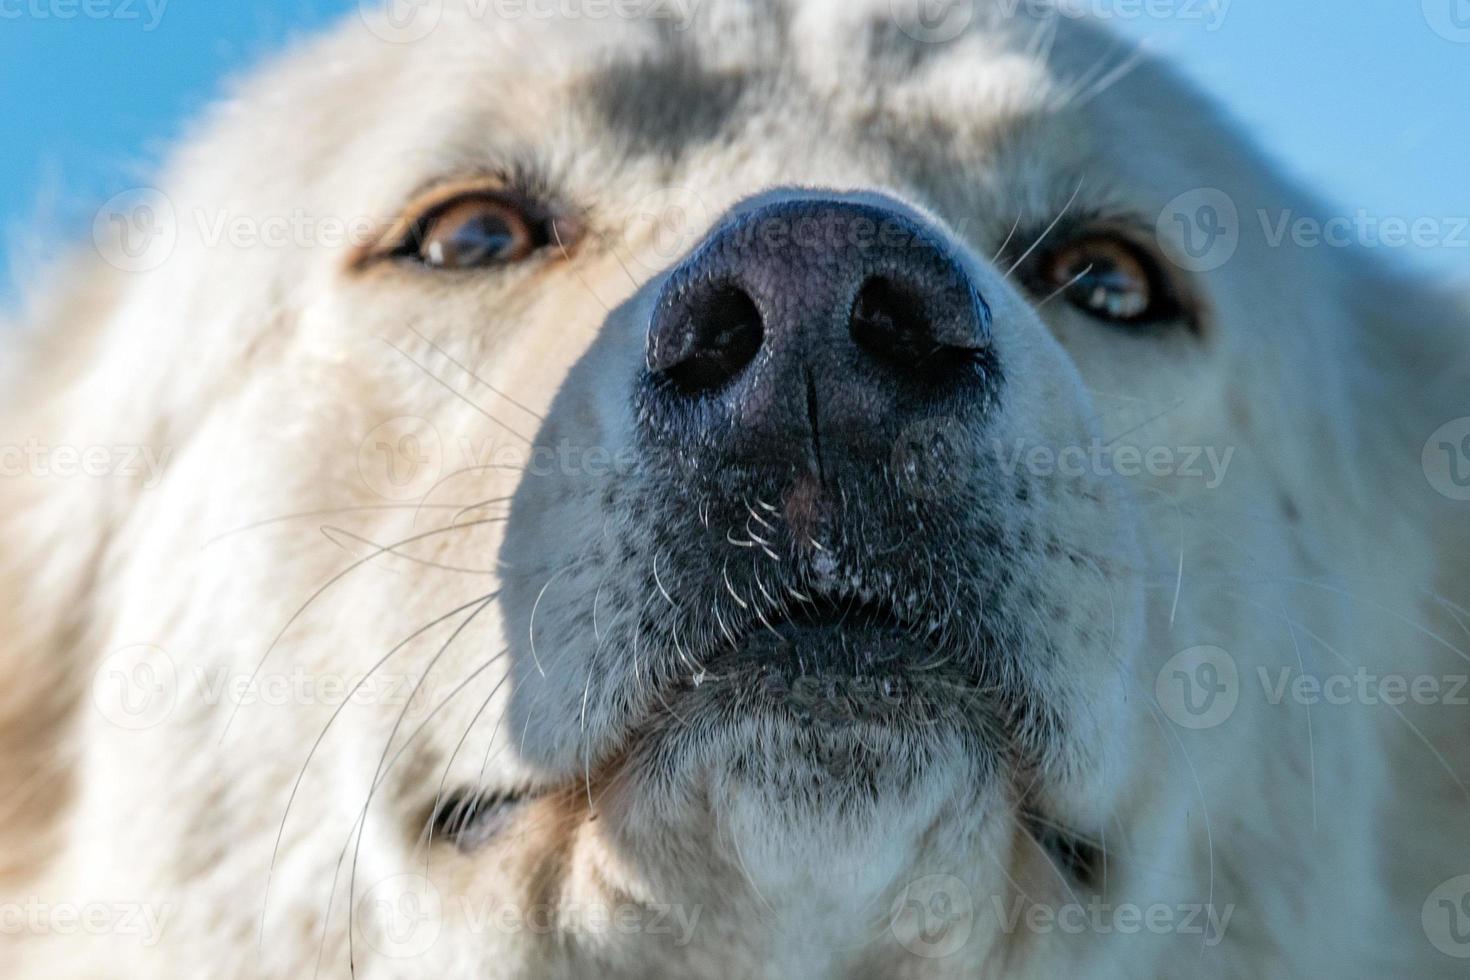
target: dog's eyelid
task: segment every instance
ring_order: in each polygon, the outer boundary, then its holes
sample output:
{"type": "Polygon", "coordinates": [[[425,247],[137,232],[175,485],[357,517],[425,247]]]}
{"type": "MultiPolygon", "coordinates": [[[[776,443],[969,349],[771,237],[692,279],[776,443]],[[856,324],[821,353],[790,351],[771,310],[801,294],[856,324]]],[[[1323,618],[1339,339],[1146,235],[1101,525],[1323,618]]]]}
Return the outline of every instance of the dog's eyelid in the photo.
{"type": "Polygon", "coordinates": [[[506,828],[520,808],[538,795],[530,790],[484,791],[466,788],[448,794],[440,799],[427,821],[426,832],[432,839],[451,844],[464,853],[472,853],[487,844],[506,828]]]}
{"type": "Polygon", "coordinates": [[[437,218],[459,205],[479,200],[520,212],[545,233],[549,245],[567,248],[580,234],[581,222],[570,210],[559,206],[544,192],[544,182],[527,177],[496,173],[431,182],[414,195],[373,241],[355,250],[347,264],[348,271],[359,272],[382,261],[402,257],[416,248],[425,229],[437,218]]]}
{"type": "MultiPolygon", "coordinates": [[[[1151,330],[1183,325],[1194,335],[1203,333],[1202,309],[1194,283],[1167,259],[1147,221],[1140,215],[1096,210],[1061,219],[1025,260],[1018,276],[1039,299],[1048,303],[1065,301],[1076,295],[1077,279],[1055,277],[1060,268],[1093,267],[1085,257],[1090,254],[1137,274],[1140,290],[1134,301],[1147,301],[1147,310],[1131,311],[1127,298],[1094,299],[1090,305],[1073,303],[1083,313],[1101,322],[1134,330],[1151,330]],[[1064,262],[1069,250],[1084,254],[1082,261],[1064,262]]],[[[1027,239],[1018,231],[1013,238],[1024,243],[1038,239],[1040,232],[1027,239]]]]}

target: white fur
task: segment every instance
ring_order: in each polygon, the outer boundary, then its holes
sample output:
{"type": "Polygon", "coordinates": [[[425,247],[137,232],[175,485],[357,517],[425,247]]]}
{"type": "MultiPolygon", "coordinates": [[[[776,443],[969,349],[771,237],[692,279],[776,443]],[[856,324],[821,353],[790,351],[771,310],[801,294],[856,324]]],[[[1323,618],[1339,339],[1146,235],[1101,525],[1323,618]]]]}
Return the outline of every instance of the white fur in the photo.
{"type": "MultiPolygon", "coordinates": [[[[92,260],[67,266],[9,342],[16,380],[0,406],[0,445],[146,446],[169,455],[163,478],[0,480],[0,850],[4,908],[41,909],[42,926],[0,934],[9,977],[290,977],[346,975],[350,942],[358,976],[1250,976],[1453,977],[1464,969],[1427,940],[1419,913],[1438,884],[1466,872],[1466,708],[1269,704],[1258,671],[1447,677],[1468,672],[1465,509],[1434,494],[1419,452],[1436,427],[1466,412],[1465,307],[1352,251],[1269,247],[1249,214],[1306,206],[1195,94],[1150,58],[1103,89],[1070,91],[1131,54],[1083,23],[986,20],[944,52],[872,89],[859,32],[890,4],[801,3],[780,37],[755,4],[712,4],[708,17],[754,12],[717,35],[707,23],[685,33],[709,64],[737,69],[786,60],[734,136],[689,145],[674,165],[634,151],[574,107],[578,79],[603,60],[656,45],[642,23],[486,21],[451,3],[440,28],[416,44],[385,43],[356,19],[265,69],[211,115],[159,181],[181,219],[179,246],[158,270],[133,275],[92,260]],[[1106,651],[1079,640],[1047,688],[1082,735],[1041,779],[1052,813],[1105,834],[1109,906],[1209,908],[1224,936],[1007,930],[1001,912],[1022,897],[1052,910],[1085,904],[1017,823],[1012,785],[969,782],[958,745],[942,746],[905,791],[847,811],[783,806],[724,767],[739,744],[767,745],[772,780],[784,777],[781,733],[735,727],[722,742],[691,743],[667,784],[580,764],[589,747],[617,740],[616,689],[578,669],[596,643],[572,618],[634,570],[571,560],[641,533],[585,490],[530,502],[532,545],[504,556],[501,523],[426,537],[462,507],[517,492],[519,468],[485,468],[487,448],[560,432],[617,451],[628,444],[627,387],[639,362],[637,315],[661,272],[638,214],[674,195],[699,231],[748,196],[793,185],[884,192],[943,223],[996,307],[998,338],[1017,369],[1002,435],[1039,442],[1120,435],[1135,445],[1231,449],[1219,487],[1172,479],[1098,480],[1093,502],[1058,493],[1048,519],[1117,565],[1114,576],[1035,565],[1083,634],[1109,632],[1106,651]],[[1128,338],[1056,302],[1039,310],[991,260],[1020,212],[1045,225],[1078,187],[1079,207],[1154,217],[1181,192],[1218,187],[1246,214],[1238,254],[1219,270],[1189,278],[1209,309],[1201,337],[1128,338]],[[495,276],[442,278],[396,270],[348,271],[347,248],[206,245],[197,217],[364,216],[386,227],[427,183],[481,172],[500,155],[535,155],[584,210],[596,234],[570,255],[495,276]],[[382,671],[426,683],[403,717],[397,687],[343,709],[285,804],[337,701],[321,695],[237,704],[210,694],[232,679],[358,678],[412,631],[498,587],[517,563],[550,570],[476,616],[429,671],[459,617],[413,641],[382,671]],[[1240,672],[1240,703],[1227,722],[1202,732],[1177,727],[1153,701],[1159,670],[1177,653],[1204,644],[1227,649],[1240,672]],[[547,788],[506,837],[473,854],[418,836],[440,785],[547,788]],[[393,510],[364,476],[360,448],[378,426],[405,415],[423,419],[442,439],[441,479],[393,510]],[[141,732],[119,728],[95,703],[93,677],[137,644],[163,650],[178,694],[168,715],[141,732]],[[399,947],[345,909],[426,869],[442,910],[427,948],[399,947]],[[908,887],[959,890],[969,934],[939,957],[913,954],[889,914],[908,887]],[[547,678],[490,658],[521,637],[537,599],[547,678]],[[597,925],[602,909],[666,910],[676,943],[597,925]],[[57,927],[56,907],[113,909],[98,936],[57,927]],[[500,907],[553,910],[543,930],[495,925],[500,907]],[[391,734],[396,759],[354,834],[391,734]],[[114,906],[155,922],[145,942],[114,906]]],[[[598,626],[623,639],[628,608],[611,603],[598,626]]]]}

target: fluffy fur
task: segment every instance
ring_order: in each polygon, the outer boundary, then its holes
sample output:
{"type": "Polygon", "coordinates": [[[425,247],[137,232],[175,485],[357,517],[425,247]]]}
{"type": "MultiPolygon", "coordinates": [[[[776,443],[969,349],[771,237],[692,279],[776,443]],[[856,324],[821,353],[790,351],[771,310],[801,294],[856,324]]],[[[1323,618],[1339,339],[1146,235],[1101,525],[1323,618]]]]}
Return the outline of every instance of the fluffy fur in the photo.
{"type": "MultiPolygon", "coordinates": [[[[66,266],[7,337],[0,445],[150,447],[164,475],[0,479],[0,899],[28,923],[0,934],[10,977],[590,976],[1453,977],[1463,968],[1426,937],[1420,911],[1441,882],[1464,873],[1470,769],[1463,707],[1271,704],[1260,671],[1449,678],[1470,672],[1465,509],[1433,492],[1420,461],[1429,434],[1467,411],[1466,306],[1353,250],[1271,247],[1253,215],[1324,210],[1285,182],[1170,70],[1072,18],[983,13],[959,39],[919,44],[881,3],[711,2],[695,22],[494,20],[451,2],[438,29],[411,44],[386,41],[357,18],[263,70],[199,128],[159,181],[179,218],[179,244],[159,269],[131,274],[93,257],[66,266]],[[668,556],[698,534],[697,511],[668,496],[636,442],[631,407],[648,307],[667,266],[740,201],[784,187],[881,192],[942,229],[993,304],[1009,381],[996,442],[1232,449],[1220,486],[1172,477],[963,486],[954,551],[935,560],[955,624],[995,616],[1015,660],[988,682],[1016,685],[1032,712],[986,714],[990,727],[947,726],[942,695],[927,692],[936,734],[882,726],[829,736],[731,710],[742,689],[660,703],[688,673],[668,647],[714,635],[703,609],[647,617],[652,604],[703,595],[709,568],[668,556]],[[1199,332],[1130,336],[1022,289],[1008,268],[1060,213],[1151,224],[1171,199],[1200,187],[1223,190],[1243,215],[1236,256],[1210,273],[1177,273],[1201,303],[1199,332]],[[385,234],[427,187],[488,176],[519,181],[577,216],[580,240],[502,272],[446,276],[363,258],[350,244],[208,242],[217,219],[361,218],[385,234]],[[1177,653],[1207,644],[1227,650],[1239,672],[1239,705],[1215,728],[1180,728],[1154,700],[1160,671],[1177,653]],[[147,727],[119,725],[102,688],[142,661],[160,678],[165,704],[147,727]],[[425,835],[438,804],[465,788],[514,803],[481,836],[425,835]],[[432,472],[405,499],[372,472],[378,449],[411,431],[432,472]],[[1220,931],[1102,929],[1122,905],[1217,921],[1220,931]],[[530,445],[602,449],[632,470],[529,466],[530,445]],[[968,550],[982,525],[1002,541],[1020,590],[1002,601],[985,556],[968,550]],[[1019,908],[1104,907],[1079,931],[1010,923],[1019,908]],[[1057,834],[1102,858],[1075,875],[1057,834]],[[99,911],[99,928],[65,928],[65,908],[99,911]],[[917,935],[904,910],[917,906],[943,926],[917,935]]],[[[880,589],[892,564],[876,549],[850,574],[857,589],[880,589]]],[[[727,581],[737,599],[765,587],[760,565],[727,581]]]]}

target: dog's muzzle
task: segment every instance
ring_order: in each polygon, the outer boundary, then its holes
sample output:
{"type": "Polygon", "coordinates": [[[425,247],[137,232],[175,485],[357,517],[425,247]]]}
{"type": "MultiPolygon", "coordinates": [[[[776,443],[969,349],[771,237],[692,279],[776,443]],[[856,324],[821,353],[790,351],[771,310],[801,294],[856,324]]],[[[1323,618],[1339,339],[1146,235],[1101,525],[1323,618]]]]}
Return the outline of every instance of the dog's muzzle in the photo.
{"type": "Polygon", "coordinates": [[[697,652],[742,663],[781,664],[784,680],[837,671],[879,681],[936,659],[938,637],[952,636],[953,586],[940,581],[941,569],[958,563],[973,512],[979,437],[999,397],[1002,377],[991,329],[991,311],[956,251],[938,229],[883,199],[808,196],[736,209],[667,277],[647,325],[646,362],[635,396],[640,451],[656,487],[652,507],[661,512],[662,562],[700,626],[690,632],[714,639],[697,652]],[[917,471],[938,481],[906,482],[917,471]]]}

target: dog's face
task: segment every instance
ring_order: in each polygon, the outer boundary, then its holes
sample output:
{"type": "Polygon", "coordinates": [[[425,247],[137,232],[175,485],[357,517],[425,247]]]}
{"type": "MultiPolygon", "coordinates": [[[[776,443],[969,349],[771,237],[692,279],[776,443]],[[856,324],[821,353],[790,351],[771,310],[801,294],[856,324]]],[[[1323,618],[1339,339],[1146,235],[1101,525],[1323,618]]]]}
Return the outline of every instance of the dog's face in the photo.
{"type": "MultiPolygon", "coordinates": [[[[1357,318],[1336,257],[1267,251],[1229,209],[1286,207],[1285,193],[1169,72],[1084,23],[980,9],[966,31],[940,40],[898,3],[715,3],[692,20],[487,20],[451,4],[435,31],[403,44],[393,23],[354,24],[261,82],[184,160],[169,191],[184,231],[166,268],[137,281],[98,348],[135,366],[91,388],[95,400],[166,379],[169,396],[127,401],[91,432],[142,426],[174,454],[162,485],[140,496],[116,539],[103,644],[162,647],[183,691],[167,718],[127,741],[87,794],[167,811],[119,846],[128,853],[182,856],[98,873],[192,895],[171,947],[199,954],[257,924],[248,889],[267,882],[259,962],[288,976],[319,955],[370,977],[429,966],[446,975],[971,975],[984,967],[1032,977],[1202,955],[1226,972],[1244,957],[1224,927],[1246,892],[1214,842],[1243,820],[1225,788],[1263,773],[1264,707],[1243,698],[1226,730],[1190,722],[1210,710],[1219,646],[1235,668],[1288,661],[1296,638],[1274,614],[1282,583],[1358,566],[1363,529],[1308,501],[1324,477],[1318,454],[1358,417],[1345,374],[1357,318]],[[1096,935],[1007,925],[1011,910],[1096,895],[1182,911],[1197,903],[1207,928],[1096,935]],[[370,216],[372,232],[349,248],[205,246],[197,216],[370,216]],[[262,681],[295,673],[367,681],[344,698],[194,697],[200,679],[262,681]],[[429,895],[432,923],[398,913],[429,895]]],[[[1352,633],[1327,597],[1302,596],[1293,606],[1327,645],[1352,633]]],[[[1359,752],[1356,720],[1319,721],[1316,766],[1359,752]]],[[[1366,817],[1348,808],[1321,821],[1356,839],[1366,817]]],[[[1309,750],[1293,736],[1272,759],[1294,770],[1309,750]]],[[[1291,789],[1278,804],[1296,822],[1311,796],[1291,789]]],[[[1338,773],[1342,800],[1365,791],[1338,773]]]]}

